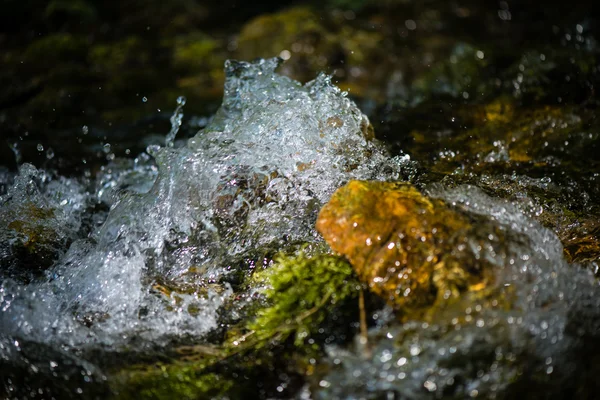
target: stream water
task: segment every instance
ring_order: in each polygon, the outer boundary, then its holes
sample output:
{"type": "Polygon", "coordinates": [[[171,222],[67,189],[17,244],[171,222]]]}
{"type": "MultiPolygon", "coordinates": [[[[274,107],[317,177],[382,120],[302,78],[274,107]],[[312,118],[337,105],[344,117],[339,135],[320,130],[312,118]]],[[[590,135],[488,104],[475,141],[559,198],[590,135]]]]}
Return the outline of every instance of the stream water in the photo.
{"type": "MultiPolygon", "coordinates": [[[[157,370],[169,385],[167,397],[151,388],[140,393],[140,398],[240,398],[240,386],[245,398],[346,399],[529,398],[594,398],[600,389],[596,378],[600,370],[600,288],[597,281],[600,258],[600,125],[596,119],[599,52],[593,35],[595,18],[575,15],[576,24],[545,27],[537,21],[509,24],[512,18],[536,16],[536,6],[501,3],[490,14],[469,3],[463,7],[405,2],[381,5],[329,1],[325,24],[311,8],[299,6],[269,14],[248,22],[234,39],[221,32],[218,41],[194,34],[170,43],[181,87],[199,84],[213,97],[213,86],[223,86],[222,104],[215,110],[212,98],[175,96],[174,112],[159,110],[141,124],[152,126],[152,134],[133,139],[139,127],[126,127],[127,134],[109,144],[118,129],[79,126],[75,136],[50,124],[40,129],[33,112],[10,103],[0,122],[15,118],[15,133],[7,141],[16,161],[0,166],[0,399],[130,398],[126,388],[140,373],[149,383],[157,370]],[[271,340],[267,353],[229,354],[207,368],[201,361],[224,349],[233,336],[253,335],[238,330],[265,304],[264,294],[251,277],[274,266],[277,254],[292,254],[301,248],[316,256],[331,252],[315,226],[320,211],[337,189],[352,181],[408,182],[429,199],[437,199],[472,223],[471,237],[422,239],[423,244],[461,243],[448,251],[455,257],[467,256],[492,270],[489,288],[462,292],[459,299],[426,316],[410,316],[369,292],[369,282],[361,286],[360,306],[341,310],[333,300],[325,305],[330,314],[300,350],[287,341],[271,340]],[[472,14],[477,23],[494,18],[480,41],[464,37],[472,14]],[[282,58],[257,58],[253,61],[224,60],[224,56],[272,54],[271,43],[282,58]],[[30,118],[32,135],[48,135],[33,147],[20,126],[30,118]],[[188,115],[187,108],[206,100],[199,115],[188,115]],[[182,348],[194,348],[196,359],[181,357],[182,348]],[[205,376],[218,376],[217,383],[205,390],[205,376]],[[508,38],[525,38],[513,51],[508,38]],[[555,35],[536,42],[541,31],[555,35]],[[286,75],[309,79],[304,84],[286,75]],[[398,14],[384,16],[388,6],[398,14]]],[[[91,70],[130,68],[122,51],[96,46],[86,55],[91,70]]],[[[57,76],[49,73],[38,89],[36,78],[7,97],[32,96],[34,107],[42,105],[57,76]]],[[[81,44],[63,32],[46,36],[51,46],[76,59],[81,44]]],[[[140,64],[160,53],[158,47],[147,53],[136,37],[118,45],[139,55],[140,64]]],[[[39,43],[22,57],[29,65],[43,46],[39,43]]],[[[318,307],[290,317],[287,325],[317,311],[318,307]]],[[[45,12],[84,13],[56,5],[45,12]]],[[[108,97],[125,92],[116,79],[108,97]]],[[[132,80],[138,67],[122,72],[132,80]]],[[[5,60],[17,62],[9,51],[5,60]]],[[[411,289],[395,295],[409,297],[411,289]]]]}

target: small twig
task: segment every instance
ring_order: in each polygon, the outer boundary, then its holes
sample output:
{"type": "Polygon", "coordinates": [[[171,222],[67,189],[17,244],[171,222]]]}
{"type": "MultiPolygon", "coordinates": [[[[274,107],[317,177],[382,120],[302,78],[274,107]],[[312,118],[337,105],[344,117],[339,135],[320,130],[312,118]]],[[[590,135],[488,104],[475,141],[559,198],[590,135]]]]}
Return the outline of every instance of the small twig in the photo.
{"type": "Polygon", "coordinates": [[[366,315],[366,311],[364,297],[364,291],[361,285],[359,292],[359,297],[360,331],[360,336],[359,340],[362,350],[363,355],[366,359],[370,354],[368,343],[368,337],[366,315]]]}

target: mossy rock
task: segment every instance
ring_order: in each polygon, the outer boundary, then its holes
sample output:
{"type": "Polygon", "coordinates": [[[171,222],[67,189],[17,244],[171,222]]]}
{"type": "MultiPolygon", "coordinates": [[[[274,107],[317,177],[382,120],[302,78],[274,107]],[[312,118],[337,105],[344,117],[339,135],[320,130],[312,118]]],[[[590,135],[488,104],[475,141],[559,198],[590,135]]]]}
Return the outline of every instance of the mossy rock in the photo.
{"type": "Polygon", "coordinates": [[[332,343],[331,337],[337,335],[336,343],[345,343],[354,336],[357,317],[356,299],[360,287],[352,268],[344,258],[321,252],[322,248],[306,248],[294,254],[277,256],[273,264],[255,272],[237,296],[238,301],[247,296],[251,302],[243,313],[244,319],[227,330],[222,343],[216,345],[198,344],[170,349],[172,360],[157,363],[125,366],[112,371],[110,382],[114,399],[166,399],[175,397],[188,399],[221,398],[288,398],[300,388],[304,377],[314,373],[314,360],[324,356],[323,343],[332,343]],[[283,383],[283,391],[278,387],[283,383]]]}
{"type": "Polygon", "coordinates": [[[386,66],[387,54],[382,46],[383,40],[381,33],[354,26],[343,20],[339,20],[327,13],[319,13],[310,8],[298,6],[272,14],[262,15],[250,21],[242,27],[237,42],[236,58],[242,59],[267,58],[277,54],[290,59],[281,67],[283,73],[301,81],[307,81],[323,71],[333,74],[342,89],[350,89],[352,94],[359,97],[369,94],[382,99],[382,94],[373,88],[384,86],[383,74],[375,73],[386,66]]]}
{"type": "Polygon", "coordinates": [[[523,204],[526,210],[531,209],[531,216],[556,232],[563,242],[568,260],[577,261],[596,261],[600,241],[597,230],[590,228],[598,218],[600,208],[597,200],[600,193],[594,177],[600,165],[596,155],[600,148],[600,137],[593,109],[571,105],[548,105],[522,106],[509,96],[503,96],[482,104],[445,105],[436,103],[423,103],[409,110],[404,110],[402,117],[394,127],[399,131],[409,132],[397,142],[398,147],[422,164],[424,172],[417,178],[421,183],[442,180],[446,185],[471,184],[479,186],[492,196],[510,199],[523,204]],[[533,206],[525,204],[531,201],[533,206]]]}
{"type": "MultiPolygon", "coordinates": [[[[485,57],[485,52],[481,51],[466,43],[460,43],[454,47],[448,57],[439,61],[430,69],[416,77],[412,84],[412,95],[418,99],[434,96],[448,96],[459,99],[466,99],[479,93],[487,91],[489,86],[489,81],[486,76],[486,68],[490,63],[485,57]]],[[[415,98],[410,101],[415,102],[415,98]]]]}
{"type": "Polygon", "coordinates": [[[371,290],[382,297],[407,317],[416,317],[424,314],[435,305],[452,301],[466,292],[475,292],[485,289],[494,283],[496,265],[479,252],[488,251],[496,257],[502,255],[504,239],[502,233],[490,225],[480,230],[481,221],[476,221],[469,216],[453,209],[440,200],[428,199],[408,183],[352,181],[336,191],[329,202],[322,208],[317,221],[317,228],[332,249],[347,257],[361,280],[369,285],[371,290]]]}

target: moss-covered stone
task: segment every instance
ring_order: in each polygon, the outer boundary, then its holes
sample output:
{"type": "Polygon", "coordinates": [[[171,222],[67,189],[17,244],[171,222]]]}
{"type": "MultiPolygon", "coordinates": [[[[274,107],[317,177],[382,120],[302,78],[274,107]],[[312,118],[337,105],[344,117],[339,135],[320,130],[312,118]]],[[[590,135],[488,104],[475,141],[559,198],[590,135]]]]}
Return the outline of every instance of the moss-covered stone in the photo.
{"type": "MultiPolygon", "coordinates": [[[[290,256],[279,255],[273,264],[254,273],[244,292],[252,294],[252,302],[244,313],[246,317],[237,325],[229,328],[221,345],[198,345],[179,347],[176,351],[172,362],[162,362],[156,365],[144,365],[130,366],[114,372],[112,382],[113,392],[118,399],[142,398],[146,399],[187,398],[193,399],[208,398],[262,398],[267,393],[282,395],[292,392],[275,390],[284,375],[293,383],[303,375],[312,373],[315,364],[309,360],[322,355],[325,331],[328,338],[336,332],[342,336],[336,342],[348,341],[355,331],[356,301],[360,285],[349,263],[341,257],[318,252],[310,256],[315,250],[306,249],[290,256]]],[[[170,288],[155,286],[166,296],[175,296],[170,288]]],[[[237,298],[245,297],[241,292],[237,298]]]]}
{"type": "Polygon", "coordinates": [[[426,198],[410,184],[402,183],[352,181],[345,186],[337,190],[318,215],[317,228],[333,249],[347,257],[362,281],[368,283],[369,288],[407,316],[413,317],[424,313],[435,304],[458,298],[462,293],[483,290],[494,282],[494,265],[472,249],[469,241],[480,241],[481,246],[497,247],[490,252],[501,254],[503,238],[497,230],[493,235],[494,239],[487,243],[479,234],[475,223],[467,216],[451,209],[441,201],[426,198]]]}
{"type": "MultiPolygon", "coordinates": [[[[302,81],[308,81],[322,71],[333,73],[342,89],[350,90],[354,96],[374,95],[381,98],[381,94],[373,90],[373,74],[384,66],[385,58],[381,34],[375,31],[353,26],[344,19],[339,19],[328,13],[319,13],[308,7],[294,7],[277,13],[264,15],[251,20],[241,29],[237,42],[236,56],[241,59],[265,58],[279,55],[289,60],[282,66],[282,72],[302,81]]],[[[378,78],[377,87],[383,84],[378,78]]]]}
{"type": "Polygon", "coordinates": [[[543,104],[535,106],[525,105],[508,94],[483,103],[448,104],[428,101],[401,111],[390,135],[397,135],[399,148],[421,164],[423,169],[417,180],[421,182],[443,181],[447,185],[470,183],[477,185],[496,197],[508,198],[522,205],[524,210],[557,233],[565,245],[567,258],[574,261],[591,261],[600,242],[594,229],[588,229],[598,218],[598,187],[595,176],[600,165],[595,155],[600,147],[600,137],[593,107],[570,105],[543,104]],[[393,132],[404,132],[401,136],[393,132]]]}

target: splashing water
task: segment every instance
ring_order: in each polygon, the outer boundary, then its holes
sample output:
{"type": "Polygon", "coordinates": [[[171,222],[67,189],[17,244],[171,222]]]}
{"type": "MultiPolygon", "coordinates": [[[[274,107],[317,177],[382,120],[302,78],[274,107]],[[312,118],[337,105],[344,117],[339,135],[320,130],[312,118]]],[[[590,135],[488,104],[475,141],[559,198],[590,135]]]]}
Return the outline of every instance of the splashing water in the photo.
{"type": "Polygon", "coordinates": [[[183,95],[177,98],[177,106],[173,114],[170,119],[171,124],[171,128],[170,132],[166,135],[165,143],[166,147],[173,147],[174,145],[175,138],[182,124],[183,116],[183,107],[186,103],[186,99],[183,95]]]}
{"type": "Polygon", "coordinates": [[[9,227],[25,200],[53,215],[49,220],[36,220],[51,235],[59,235],[63,246],[71,243],[66,253],[54,247],[50,253],[58,258],[42,275],[26,281],[8,275],[0,285],[1,316],[0,323],[6,350],[16,341],[43,343],[58,348],[66,345],[81,348],[133,349],[151,341],[155,346],[184,335],[201,336],[217,327],[217,311],[232,294],[227,277],[234,270],[253,268],[255,255],[301,243],[320,241],[313,227],[318,210],[336,188],[350,179],[373,179],[389,177],[395,161],[390,161],[381,148],[365,139],[371,124],[349,99],[323,75],[305,85],[273,73],[280,61],[272,59],[250,63],[229,61],[226,65],[227,78],[223,104],[212,121],[182,148],[173,149],[174,140],[182,121],[185,99],[181,98],[171,119],[172,127],[166,139],[166,148],[152,148],[157,168],[147,155],[141,155],[134,161],[112,161],[95,182],[96,192],[86,197],[83,185],[75,180],[62,179],[41,187],[35,183],[46,176],[31,166],[24,165],[9,195],[2,198],[2,223],[9,227]],[[111,207],[108,216],[102,207],[111,207]]]}

